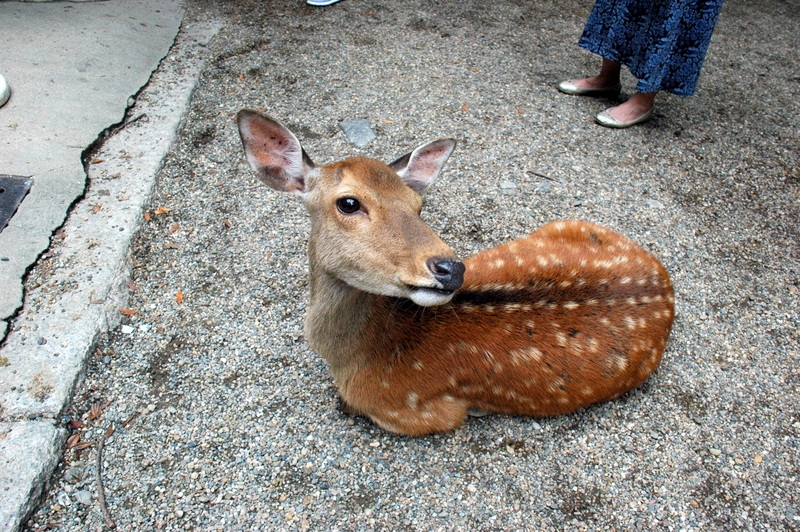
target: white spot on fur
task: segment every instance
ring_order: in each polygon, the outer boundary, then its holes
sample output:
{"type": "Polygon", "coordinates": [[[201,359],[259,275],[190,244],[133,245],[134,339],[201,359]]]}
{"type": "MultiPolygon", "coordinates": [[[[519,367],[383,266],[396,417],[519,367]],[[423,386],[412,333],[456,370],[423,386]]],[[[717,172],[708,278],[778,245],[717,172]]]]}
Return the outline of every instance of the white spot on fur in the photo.
{"type": "Polygon", "coordinates": [[[542,358],[542,353],[538,348],[531,346],[526,348],[514,349],[509,352],[513,365],[517,366],[540,361],[542,358]]]}
{"type": "Polygon", "coordinates": [[[567,309],[568,310],[573,310],[579,307],[580,305],[579,303],[572,301],[570,301],[563,304],[563,308],[567,309]]]}
{"type": "Polygon", "coordinates": [[[416,410],[417,408],[419,397],[415,392],[410,392],[407,396],[406,401],[407,405],[412,409],[416,410]]]}
{"type": "Polygon", "coordinates": [[[625,316],[624,320],[626,327],[630,330],[634,329],[636,325],[635,320],[630,316],[625,316]]]}
{"type": "Polygon", "coordinates": [[[567,335],[560,331],[555,334],[557,344],[562,347],[566,347],[568,344],[567,335]]]}

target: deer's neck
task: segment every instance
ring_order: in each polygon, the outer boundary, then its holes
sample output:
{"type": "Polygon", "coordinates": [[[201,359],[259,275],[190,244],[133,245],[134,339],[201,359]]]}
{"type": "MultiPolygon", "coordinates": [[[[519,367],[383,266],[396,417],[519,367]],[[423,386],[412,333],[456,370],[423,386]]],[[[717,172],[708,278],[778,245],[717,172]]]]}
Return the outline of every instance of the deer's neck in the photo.
{"type": "Polygon", "coordinates": [[[365,365],[369,356],[385,348],[385,344],[394,336],[391,332],[393,328],[392,318],[385,313],[386,298],[357,290],[327,273],[318,269],[312,263],[310,282],[310,302],[305,321],[305,333],[311,347],[329,363],[331,372],[338,383],[342,384],[347,381],[350,375],[365,365]]]}

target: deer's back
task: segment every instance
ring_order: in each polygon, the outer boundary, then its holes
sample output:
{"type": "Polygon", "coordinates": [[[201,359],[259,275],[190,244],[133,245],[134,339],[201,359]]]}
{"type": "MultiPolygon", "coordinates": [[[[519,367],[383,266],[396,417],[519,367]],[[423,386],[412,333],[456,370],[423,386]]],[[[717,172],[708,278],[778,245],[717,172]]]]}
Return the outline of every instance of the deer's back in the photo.
{"type": "Polygon", "coordinates": [[[418,415],[424,403],[443,397],[463,405],[489,411],[541,416],[570,412],[593,403],[617,397],[641,383],[659,364],[673,320],[674,297],[668,274],[658,260],[635,243],[607,229],[586,222],[570,221],[549,224],[527,237],[481,253],[466,260],[465,283],[448,306],[425,308],[394,302],[391,310],[400,327],[380,339],[388,348],[362,373],[363,385],[380,387],[368,395],[376,399],[370,407],[395,411],[401,405],[407,408],[404,416],[418,415]]]}

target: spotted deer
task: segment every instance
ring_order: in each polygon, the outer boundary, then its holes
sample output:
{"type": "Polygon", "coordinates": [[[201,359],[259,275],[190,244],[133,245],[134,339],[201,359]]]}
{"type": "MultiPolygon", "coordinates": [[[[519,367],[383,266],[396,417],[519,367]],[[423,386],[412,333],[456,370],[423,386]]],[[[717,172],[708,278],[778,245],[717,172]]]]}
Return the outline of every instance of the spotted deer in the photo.
{"type": "Polygon", "coordinates": [[[459,261],[451,249],[421,220],[422,194],[435,182],[456,144],[451,138],[424,144],[391,164],[357,156],[325,166],[315,166],[293,133],[276,121],[254,110],[241,110],[236,117],[247,160],[259,179],[273,189],[298,195],[310,213],[311,229],[308,241],[310,300],[305,321],[305,333],[311,347],[326,359],[346,408],[369,418],[383,429],[405,435],[421,435],[459,428],[469,411],[552,417],[618,397],[642,383],[659,364],[673,322],[674,302],[672,284],[662,263],[636,243],[608,229],[585,221],[559,221],[547,224],[530,235],[459,261]]]}

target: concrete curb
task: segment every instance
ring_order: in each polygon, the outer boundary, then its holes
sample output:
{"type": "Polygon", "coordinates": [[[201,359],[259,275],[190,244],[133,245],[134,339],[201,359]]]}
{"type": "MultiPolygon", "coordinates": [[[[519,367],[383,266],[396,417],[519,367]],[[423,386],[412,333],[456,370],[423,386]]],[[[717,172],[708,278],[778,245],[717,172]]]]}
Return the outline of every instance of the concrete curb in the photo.
{"type": "Polygon", "coordinates": [[[155,178],[169,149],[175,140],[204,63],[202,49],[220,29],[220,24],[210,22],[182,27],[175,43],[127,113],[127,122],[101,145],[89,167],[90,184],[83,199],[75,205],[69,218],[60,231],[62,241],[51,246],[52,269],[43,284],[29,289],[23,311],[16,320],[3,348],[0,371],[0,389],[9,391],[0,395],[0,454],[3,466],[0,472],[0,529],[16,531],[34,508],[48,478],[58,462],[68,431],[58,428],[59,418],[84,374],[85,362],[98,336],[119,322],[119,310],[126,298],[124,284],[129,272],[128,255],[131,241],[142,222],[142,209],[149,199],[155,178]]]}

